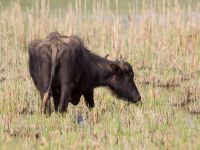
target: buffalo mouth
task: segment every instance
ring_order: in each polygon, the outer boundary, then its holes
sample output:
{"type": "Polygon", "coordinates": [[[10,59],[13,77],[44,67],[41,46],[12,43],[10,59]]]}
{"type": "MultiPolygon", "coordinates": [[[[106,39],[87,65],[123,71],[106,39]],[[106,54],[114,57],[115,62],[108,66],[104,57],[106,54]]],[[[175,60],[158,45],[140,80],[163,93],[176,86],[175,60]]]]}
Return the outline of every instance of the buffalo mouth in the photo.
{"type": "Polygon", "coordinates": [[[141,102],[141,98],[140,96],[137,100],[133,98],[128,98],[128,102],[130,102],[136,104],[142,103],[141,102]]]}
{"type": "Polygon", "coordinates": [[[132,105],[133,104],[137,106],[142,106],[142,101],[140,101],[128,100],[128,105],[132,105]]]}

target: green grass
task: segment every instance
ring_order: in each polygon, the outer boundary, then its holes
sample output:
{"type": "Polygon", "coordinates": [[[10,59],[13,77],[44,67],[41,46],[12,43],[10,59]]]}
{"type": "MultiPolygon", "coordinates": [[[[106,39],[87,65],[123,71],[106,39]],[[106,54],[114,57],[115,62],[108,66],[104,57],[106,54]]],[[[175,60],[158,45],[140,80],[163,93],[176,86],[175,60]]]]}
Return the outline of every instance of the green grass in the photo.
{"type": "MultiPolygon", "coordinates": [[[[130,11],[133,7],[135,11],[141,12],[141,10],[146,8],[147,7],[151,6],[152,7],[156,7],[156,9],[161,9],[164,7],[162,6],[169,7],[173,7],[177,4],[181,6],[182,8],[186,8],[187,9],[189,5],[192,8],[196,8],[196,7],[198,4],[198,0],[175,0],[177,1],[171,0],[167,0],[163,1],[157,0],[150,0],[152,1],[146,0],[122,0],[124,1],[118,0],[103,0],[99,2],[100,1],[94,0],[48,0],[50,4],[50,8],[53,10],[59,9],[63,9],[64,11],[70,6],[76,7],[78,5],[83,8],[86,7],[88,12],[92,11],[94,5],[99,5],[99,7],[105,6],[103,7],[105,8],[109,8],[111,11],[116,12],[116,8],[118,7],[119,14],[124,15],[131,12],[130,11]]],[[[35,1],[33,0],[1,0],[1,3],[3,7],[7,7],[12,5],[13,3],[17,2],[21,5],[23,10],[29,9],[33,6],[35,1]]]]}
{"type": "MultiPolygon", "coordinates": [[[[96,5],[92,3],[85,9],[83,3],[74,8],[74,6],[68,7],[61,13],[59,9],[63,2],[59,1],[57,5],[52,1],[48,2],[44,1],[29,2],[25,1],[14,2],[11,7],[6,1],[2,1],[3,4],[0,15],[0,149],[200,149],[200,118],[199,114],[200,106],[199,82],[200,50],[200,22],[198,15],[200,5],[198,1],[188,1],[191,5],[195,2],[194,9],[190,9],[189,5],[178,4],[168,7],[168,5],[160,5],[155,1],[154,5],[146,3],[137,5],[129,9],[120,0],[118,10],[115,9],[116,4],[112,0],[112,8],[108,8],[100,2],[96,5]],[[38,92],[34,86],[28,71],[28,51],[27,46],[29,42],[35,39],[46,37],[51,31],[58,31],[62,34],[66,35],[70,35],[74,34],[80,36],[84,41],[86,46],[94,52],[102,56],[110,54],[109,59],[115,60],[120,54],[131,63],[136,75],[135,81],[144,100],[142,105],[129,105],[128,103],[113,96],[107,88],[99,88],[95,89],[95,108],[90,112],[84,103],[83,97],[78,106],[69,105],[67,114],[62,115],[52,112],[51,116],[47,117],[39,112],[41,101],[38,92]],[[84,125],[77,124],[77,116],[81,114],[84,119],[84,125]],[[124,22],[120,17],[125,14],[128,19],[124,22]],[[138,12],[138,8],[140,11],[140,15],[133,16],[138,12]],[[55,5],[55,8],[50,7],[55,5]],[[102,6],[100,9],[98,5],[102,6]]],[[[169,4],[170,0],[164,1],[169,4]]]]}

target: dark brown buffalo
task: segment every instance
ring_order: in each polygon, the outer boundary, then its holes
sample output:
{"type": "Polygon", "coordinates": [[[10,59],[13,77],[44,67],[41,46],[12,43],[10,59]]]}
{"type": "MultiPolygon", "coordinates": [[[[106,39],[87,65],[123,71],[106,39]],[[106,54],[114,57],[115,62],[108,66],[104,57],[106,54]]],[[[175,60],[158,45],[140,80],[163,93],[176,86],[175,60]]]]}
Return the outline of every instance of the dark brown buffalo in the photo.
{"type": "Polygon", "coordinates": [[[69,37],[65,36],[62,36],[58,33],[55,32],[50,34],[46,39],[33,41],[29,46],[29,66],[30,74],[33,80],[35,85],[39,91],[42,99],[42,105],[41,110],[44,112],[50,112],[50,96],[52,96],[54,100],[55,111],[64,112],[67,108],[69,102],[75,105],[79,103],[81,95],[83,95],[85,99],[86,105],[90,108],[94,107],[93,91],[95,87],[106,86],[110,88],[118,97],[123,98],[131,102],[139,102],[141,98],[137,88],[134,82],[134,73],[131,66],[128,62],[118,61],[110,61],[95,54],[90,51],[85,47],[83,43],[78,37],[74,36],[69,37]]]}

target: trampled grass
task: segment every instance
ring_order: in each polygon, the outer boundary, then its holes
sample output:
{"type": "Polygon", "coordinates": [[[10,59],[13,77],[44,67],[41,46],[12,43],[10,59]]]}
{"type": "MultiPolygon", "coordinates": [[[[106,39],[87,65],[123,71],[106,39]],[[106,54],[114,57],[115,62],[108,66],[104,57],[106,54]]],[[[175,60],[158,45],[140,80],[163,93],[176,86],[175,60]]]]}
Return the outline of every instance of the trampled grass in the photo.
{"type": "Polygon", "coordinates": [[[119,149],[200,149],[200,96],[199,92],[200,62],[200,5],[199,1],[193,8],[189,5],[183,7],[178,1],[173,2],[166,0],[158,8],[155,0],[150,3],[141,2],[140,6],[130,7],[127,14],[120,15],[119,11],[120,7],[115,0],[116,10],[111,10],[108,6],[96,1],[93,4],[91,10],[87,10],[83,1],[76,0],[75,7],[69,5],[66,9],[58,9],[51,10],[50,4],[46,1],[36,1],[27,9],[22,8],[18,2],[14,2],[11,6],[2,7],[0,11],[0,149],[119,149]],[[86,46],[97,54],[103,56],[109,53],[109,59],[115,60],[120,54],[132,64],[134,70],[136,75],[136,83],[144,100],[142,106],[130,105],[126,102],[117,99],[105,88],[99,88],[95,90],[95,103],[96,107],[91,111],[87,109],[83,101],[77,106],[69,105],[67,114],[61,115],[54,113],[49,118],[39,112],[41,101],[28,72],[28,44],[31,40],[46,37],[51,31],[57,31],[65,35],[70,35],[74,34],[79,36],[83,39],[86,46]],[[83,116],[84,124],[80,126],[77,122],[77,116],[81,114],[83,116]]]}

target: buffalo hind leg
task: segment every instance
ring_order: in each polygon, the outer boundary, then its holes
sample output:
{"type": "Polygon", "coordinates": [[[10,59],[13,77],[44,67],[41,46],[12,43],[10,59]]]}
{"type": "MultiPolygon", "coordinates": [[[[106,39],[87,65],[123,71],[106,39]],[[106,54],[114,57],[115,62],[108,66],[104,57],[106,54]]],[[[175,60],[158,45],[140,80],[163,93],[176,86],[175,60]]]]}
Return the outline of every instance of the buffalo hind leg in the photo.
{"type": "Polygon", "coordinates": [[[95,105],[94,104],[93,93],[93,89],[91,90],[86,91],[83,95],[84,95],[85,101],[86,104],[89,109],[93,108],[95,105]]]}
{"type": "MultiPolygon", "coordinates": [[[[49,84],[51,71],[51,65],[47,62],[49,62],[48,57],[48,56],[44,54],[42,58],[40,58],[40,72],[38,74],[38,80],[39,78],[37,85],[38,83],[38,88],[40,92],[42,101],[41,112],[46,114],[50,114],[51,113],[50,100],[50,92],[48,88],[50,83],[49,84]]],[[[41,51],[46,51],[46,49],[41,49],[41,51]]]]}
{"type": "Polygon", "coordinates": [[[48,94],[49,95],[41,94],[42,103],[41,108],[41,112],[47,114],[45,115],[50,115],[51,113],[51,108],[50,95],[48,94]],[[45,99],[47,100],[44,100],[45,99]]]}

